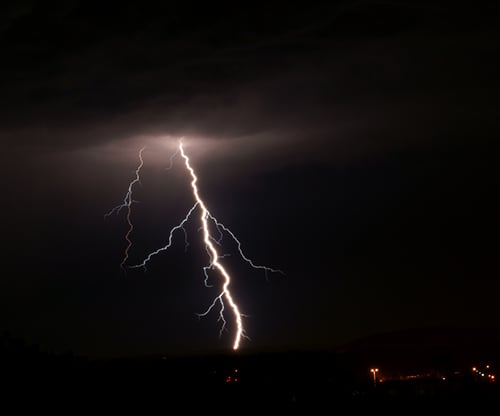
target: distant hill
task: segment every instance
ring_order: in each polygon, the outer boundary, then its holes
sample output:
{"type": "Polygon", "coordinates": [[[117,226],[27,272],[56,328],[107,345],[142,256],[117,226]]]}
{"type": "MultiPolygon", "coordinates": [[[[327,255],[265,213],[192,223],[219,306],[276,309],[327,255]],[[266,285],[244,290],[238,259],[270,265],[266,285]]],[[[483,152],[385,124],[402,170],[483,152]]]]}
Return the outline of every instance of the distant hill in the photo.
{"type": "Polygon", "coordinates": [[[499,367],[500,355],[500,329],[466,328],[427,328],[411,329],[381,333],[362,338],[341,346],[336,350],[341,354],[348,357],[359,366],[378,366],[383,365],[387,368],[423,367],[444,368],[460,367],[490,363],[499,367]]]}

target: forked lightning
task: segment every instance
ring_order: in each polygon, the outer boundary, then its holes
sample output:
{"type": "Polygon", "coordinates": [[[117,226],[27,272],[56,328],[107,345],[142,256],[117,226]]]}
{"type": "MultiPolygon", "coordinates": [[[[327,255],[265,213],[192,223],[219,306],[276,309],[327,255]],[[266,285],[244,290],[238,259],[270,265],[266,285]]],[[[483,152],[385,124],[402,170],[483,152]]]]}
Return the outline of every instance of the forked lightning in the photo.
{"type": "MultiPolygon", "coordinates": [[[[234,322],[236,330],[233,342],[233,350],[239,349],[242,339],[247,337],[243,324],[243,315],[230,290],[232,278],[221,261],[226,255],[219,254],[216,246],[220,246],[224,233],[228,234],[235,242],[240,256],[246,262],[254,269],[260,269],[269,272],[285,274],[280,270],[265,266],[257,265],[243,253],[241,243],[232,231],[211,214],[200,195],[198,187],[198,178],[183,147],[183,143],[181,138],[177,151],[171,157],[168,169],[172,168],[174,158],[179,152],[184,161],[185,166],[190,175],[191,180],[190,184],[195,202],[181,221],[170,230],[167,244],[160,248],[148,254],[144,260],[139,264],[128,266],[130,268],[146,268],[147,263],[155,256],[171,247],[173,243],[173,236],[176,231],[182,230],[186,238],[186,249],[188,244],[186,231],[184,227],[191,217],[194,211],[199,208],[200,212],[200,219],[204,245],[209,257],[209,265],[204,267],[205,285],[208,286],[208,270],[215,270],[220,274],[222,281],[220,292],[212,302],[205,312],[198,314],[199,318],[205,316],[219,303],[219,319],[222,323],[220,334],[226,329],[226,321],[225,317],[226,303],[234,316],[234,322]],[[214,225],[219,235],[217,240],[210,232],[210,222],[214,225]]],[[[127,208],[127,222],[129,226],[128,231],[125,237],[127,242],[124,257],[120,266],[124,269],[129,257],[129,251],[132,245],[130,237],[133,230],[131,218],[131,207],[133,202],[132,195],[134,186],[140,182],[140,171],[144,163],[143,158],[144,147],[139,152],[140,163],[135,172],[135,179],[130,183],[123,203],[112,209],[106,216],[119,212],[123,209],[127,208]]]]}

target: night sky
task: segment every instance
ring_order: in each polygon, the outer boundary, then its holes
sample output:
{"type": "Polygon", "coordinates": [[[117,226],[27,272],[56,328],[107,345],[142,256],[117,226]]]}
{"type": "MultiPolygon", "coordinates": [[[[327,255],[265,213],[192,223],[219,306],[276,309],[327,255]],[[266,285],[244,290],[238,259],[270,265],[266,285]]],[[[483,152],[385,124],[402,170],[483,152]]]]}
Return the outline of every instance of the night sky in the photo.
{"type": "MultiPolygon", "coordinates": [[[[292,3],[134,2],[32,1],[2,2],[0,9],[0,165],[2,169],[1,232],[0,328],[48,350],[95,356],[231,351],[234,329],[232,314],[221,337],[217,312],[198,318],[217,295],[217,288],[204,288],[203,268],[210,261],[201,240],[198,210],[186,227],[190,242],[186,251],[182,232],[175,234],[172,248],[151,260],[147,269],[120,270],[128,227],[125,212],[105,218],[104,214],[123,201],[144,145],[144,164],[132,207],[133,230],[129,264],[141,262],[149,252],[167,244],[169,230],[180,222],[194,202],[189,186],[190,179],[180,156],[173,159],[172,169],[166,170],[181,136],[198,176],[200,193],[211,213],[236,234],[246,255],[256,263],[282,270],[285,275],[254,270],[239,258],[227,234],[223,241],[224,263],[233,275],[232,292],[244,315],[244,323],[249,340],[242,340],[242,351],[271,351],[332,348],[371,334],[402,329],[435,327],[500,328],[499,297],[497,176],[500,97],[498,9],[475,2],[464,7],[432,1],[333,1],[326,5],[292,3]]],[[[215,272],[209,272],[214,283],[220,282],[215,272]]]]}

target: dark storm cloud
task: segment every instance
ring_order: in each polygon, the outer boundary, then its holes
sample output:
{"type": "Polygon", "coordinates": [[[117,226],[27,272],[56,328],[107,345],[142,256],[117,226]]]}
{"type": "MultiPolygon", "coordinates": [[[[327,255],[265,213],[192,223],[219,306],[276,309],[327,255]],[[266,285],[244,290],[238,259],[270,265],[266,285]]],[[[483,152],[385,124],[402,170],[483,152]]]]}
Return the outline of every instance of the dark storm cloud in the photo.
{"type": "Polygon", "coordinates": [[[285,5],[247,8],[152,3],[143,8],[126,2],[119,6],[94,6],[81,2],[54,2],[49,9],[36,2],[22,2],[9,10],[3,20],[2,48],[5,65],[2,69],[1,135],[10,145],[44,148],[77,148],[128,139],[136,135],[185,134],[214,138],[258,137],[265,141],[289,145],[303,152],[302,141],[315,153],[325,154],[325,144],[337,154],[350,154],[433,139],[448,134],[450,124],[465,126],[491,123],[490,105],[484,102],[484,90],[498,87],[494,57],[498,48],[490,36],[494,24],[485,13],[477,14],[423,3],[355,2],[338,2],[330,6],[305,7],[285,5]]]}

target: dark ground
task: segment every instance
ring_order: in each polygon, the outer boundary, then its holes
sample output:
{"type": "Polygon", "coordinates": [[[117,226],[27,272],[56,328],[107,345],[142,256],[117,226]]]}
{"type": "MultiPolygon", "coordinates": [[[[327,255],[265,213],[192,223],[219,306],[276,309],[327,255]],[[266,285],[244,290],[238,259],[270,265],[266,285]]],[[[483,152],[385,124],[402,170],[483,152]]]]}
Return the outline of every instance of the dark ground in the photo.
{"type": "Polygon", "coordinates": [[[319,409],[323,413],[334,414],[340,409],[367,411],[375,410],[414,411],[428,413],[459,410],[470,405],[476,414],[482,409],[492,411],[497,409],[500,397],[500,385],[472,372],[471,364],[486,365],[486,361],[480,362],[480,356],[488,359],[490,373],[494,373],[499,357],[495,334],[488,335],[489,345],[479,348],[471,343],[470,333],[461,335],[470,343],[457,343],[457,335],[441,334],[445,342],[437,343],[435,331],[428,331],[427,336],[432,344],[423,342],[420,334],[405,332],[375,336],[334,351],[305,351],[247,354],[239,352],[216,356],[200,356],[178,357],[155,356],[120,359],[91,359],[75,356],[70,353],[57,355],[43,352],[6,333],[2,337],[2,376],[5,386],[2,394],[4,403],[11,402],[19,409],[60,411],[71,414],[81,411],[98,411],[143,413],[198,410],[210,412],[241,413],[252,410],[290,411],[305,414],[319,409]],[[381,369],[375,385],[370,370],[375,363],[381,369]],[[419,378],[403,379],[416,373],[419,378]]]}

